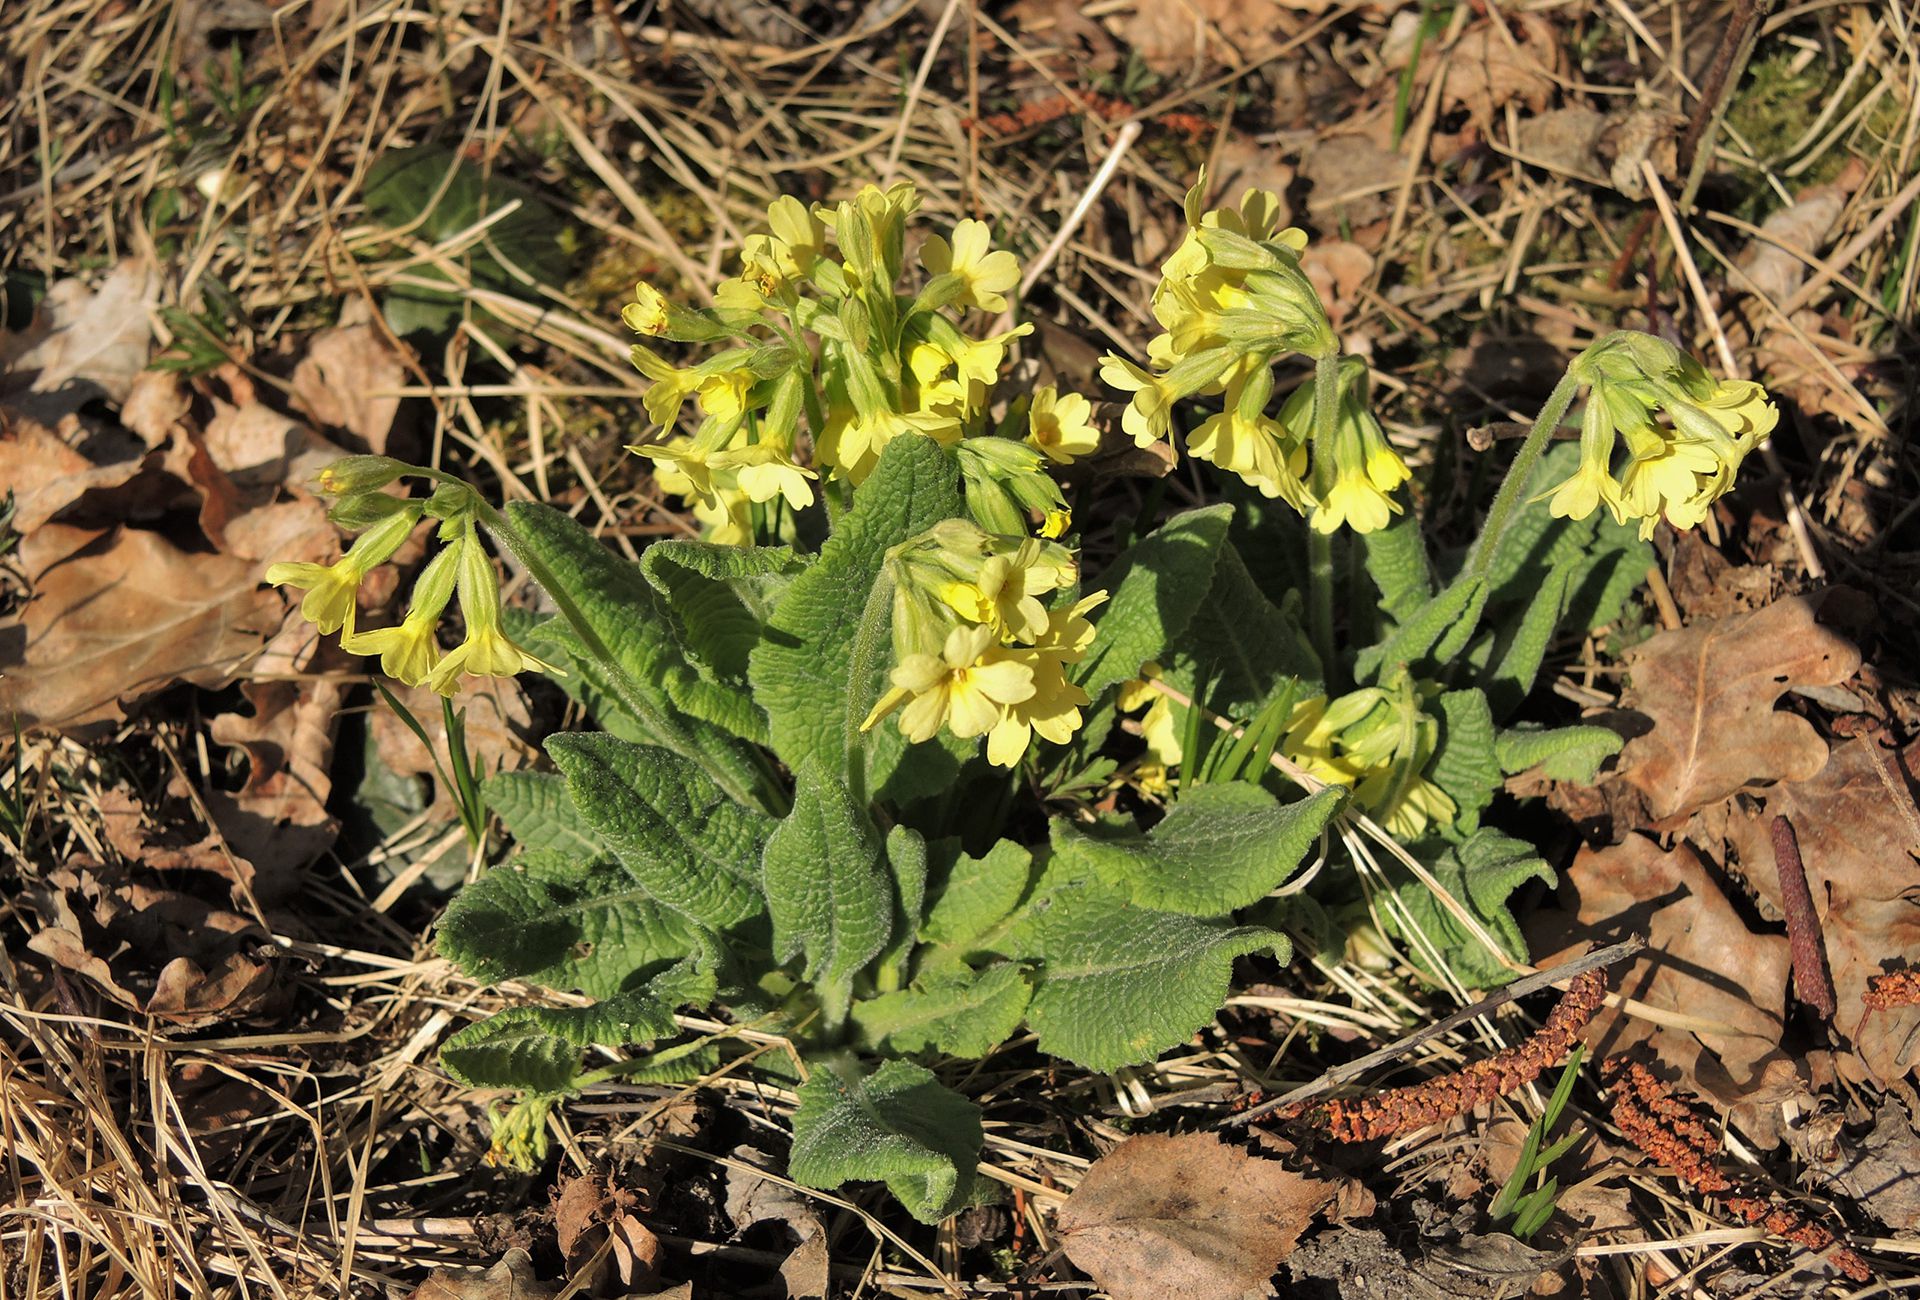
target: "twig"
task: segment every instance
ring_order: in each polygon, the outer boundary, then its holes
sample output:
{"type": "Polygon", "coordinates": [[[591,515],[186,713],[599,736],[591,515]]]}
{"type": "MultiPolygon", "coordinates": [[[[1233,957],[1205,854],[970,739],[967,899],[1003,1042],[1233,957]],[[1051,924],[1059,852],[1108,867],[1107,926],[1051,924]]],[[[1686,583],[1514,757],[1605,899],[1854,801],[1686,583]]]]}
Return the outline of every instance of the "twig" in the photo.
{"type": "Polygon", "coordinates": [[[1814,906],[1794,828],[1786,816],[1775,816],[1770,827],[1791,950],[1794,988],[1799,1000],[1819,1013],[1823,1019],[1830,1019],[1836,1011],[1835,995],[1825,960],[1820,923],[1814,906]]]}
{"type": "Polygon", "coordinates": [[[1551,969],[1526,976],[1472,1005],[1459,1010],[1383,1048],[1326,1072],[1318,1079],[1284,1095],[1224,1119],[1218,1127],[1239,1127],[1285,1108],[1294,1107],[1400,1056],[1472,1019],[1546,987],[1599,970],[1629,958],[1645,947],[1645,940],[1636,936],[1587,954],[1551,969]]]}

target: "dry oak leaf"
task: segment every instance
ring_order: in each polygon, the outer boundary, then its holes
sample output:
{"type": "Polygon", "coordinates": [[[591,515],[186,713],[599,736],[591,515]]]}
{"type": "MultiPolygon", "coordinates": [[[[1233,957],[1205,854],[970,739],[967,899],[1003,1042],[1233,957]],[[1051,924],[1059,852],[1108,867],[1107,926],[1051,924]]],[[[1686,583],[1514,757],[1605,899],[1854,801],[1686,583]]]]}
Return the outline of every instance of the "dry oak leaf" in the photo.
{"type": "Polygon", "coordinates": [[[1557,908],[1537,910],[1526,927],[1529,947],[1546,967],[1633,932],[1647,936],[1647,947],[1615,974],[1615,991],[1655,1010],[1667,1023],[1655,1024],[1612,1006],[1601,1009],[1584,1034],[1595,1060],[1648,1040],[1663,1060],[1684,1074],[1688,1085],[1724,1103],[1777,1101],[1798,1087],[1797,1071],[1779,1049],[1790,960],[1788,940],[1749,929],[1692,846],[1683,842],[1666,852],[1651,838],[1635,833],[1615,847],[1582,849],[1562,880],[1557,908]]]}
{"type": "MultiPolygon", "coordinates": [[[[407,1294],[406,1300],[551,1300],[563,1290],[562,1286],[540,1281],[527,1250],[515,1248],[506,1252],[499,1262],[488,1270],[436,1269],[416,1288],[407,1294]]],[[[691,1282],[644,1296],[631,1292],[625,1300],[693,1300],[691,1282]]]]}
{"type": "Polygon", "coordinates": [[[385,454],[401,400],[395,393],[407,381],[405,363],[384,336],[369,323],[331,328],[314,336],[291,378],[294,404],[320,427],[349,434],[373,454],[385,454]]]}
{"type": "Polygon", "coordinates": [[[1332,7],[1332,0],[1139,0],[1128,9],[1104,16],[1112,33],[1153,70],[1164,73],[1182,70],[1196,63],[1237,67],[1260,63],[1282,50],[1299,25],[1293,14],[1318,14],[1332,7]]]}
{"type": "Polygon", "coordinates": [[[78,445],[93,439],[78,415],[64,415],[53,430],[33,418],[0,409],[0,480],[14,495],[14,514],[9,526],[21,535],[30,534],[91,491],[118,489],[137,476],[148,462],[138,447],[117,449],[133,453],[100,463],[78,450],[78,445]]]}
{"type": "Polygon", "coordinates": [[[258,566],[225,555],[186,553],[152,531],[122,529],[103,536],[34,576],[34,595],[19,615],[0,624],[0,714],[68,732],[123,716],[120,702],[182,679],[201,686],[221,683],[281,625],[284,607],[280,596],[260,589],[258,566]]]}
{"type": "Polygon", "coordinates": [[[1859,736],[1836,746],[1824,767],[1808,780],[1782,784],[1767,793],[1763,813],[1732,818],[1726,833],[1739,850],[1741,870],[1750,884],[1778,913],[1782,901],[1769,827],[1774,816],[1786,815],[1796,831],[1838,1004],[1832,1026],[1852,1044],[1852,1053],[1836,1053],[1836,1065],[1856,1084],[1868,1079],[1882,1086],[1920,1067],[1920,1006],[1870,1011],[1862,1003],[1868,982],[1896,960],[1912,962],[1920,951],[1920,828],[1906,776],[1920,758],[1920,744],[1900,756],[1880,749],[1873,740],[1859,736]]]}
{"type": "Polygon", "coordinates": [[[1259,1159],[1210,1133],[1177,1136],[1149,1135],[1127,1140],[1093,1164],[1056,1217],[1056,1227],[1068,1257],[1116,1300],[1224,1300],[1269,1294],[1269,1282],[1316,1212],[1332,1199],[1336,1185],[1293,1172],[1277,1161],[1259,1159]]]}
{"type": "Polygon", "coordinates": [[[50,287],[40,309],[44,333],[12,359],[10,369],[16,374],[32,373],[30,392],[55,395],[56,406],[37,402],[37,408],[56,415],[75,409],[99,393],[116,402],[126,399],[138,374],[146,368],[153,339],[152,313],[157,304],[160,282],[157,271],[143,259],[129,258],[119,263],[96,288],[90,288],[77,279],[60,280],[50,287]]]}
{"type": "Polygon", "coordinates": [[[1631,683],[1622,703],[1652,719],[1651,731],[1628,742],[1619,761],[1620,777],[1644,794],[1654,818],[1664,820],[1719,800],[1754,782],[1807,779],[1819,771],[1827,759],[1827,746],[1807,720],[1774,708],[1780,696],[1794,686],[1831,686],[1850,678],[1860,665],[1860,653],[1850,641],[1814,621],[1820,599],[1793,595],[1755,612],[1660,633],[1635,650],[1627,662],[1631,683]]]}
{"type": "Polygon", "coordinates": [[[1465,108],[1470,119],[1484,129],[1492,124],[1499,109],[1512,102],[1534,111],[1542,110],[1552,102],[1563,60],[1553,23],[1535,14],[1497,14],[1469,28],[1445,55],[1445,78],[1441,92],[1443,109],[1465,108]]]}

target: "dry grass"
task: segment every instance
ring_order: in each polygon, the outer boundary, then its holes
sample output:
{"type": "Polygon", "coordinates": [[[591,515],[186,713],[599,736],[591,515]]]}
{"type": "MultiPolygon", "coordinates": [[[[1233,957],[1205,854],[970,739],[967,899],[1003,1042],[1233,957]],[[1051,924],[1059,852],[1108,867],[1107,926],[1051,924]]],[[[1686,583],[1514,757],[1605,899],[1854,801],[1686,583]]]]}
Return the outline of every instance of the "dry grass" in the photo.
{"type": "MultiPolygon", "coordinates": [[[[1273,120],[1292,84],[1359,102],[1396,81],[1394,7],[1272,12],[1278,35],[1258,62],[1201,57],[1137,97],[1139,126],[1082,116],[1000,140],[963,124],[991,109],[1084,90],[1059,29],[1024,32],[973,4],[847,6],[817,31],[772,5],[739,5],[732,30],[677,9],[671,30],[648,7],[616,27],[602,3],[175,5],[152,0],[14,0],[0,29],[0,243],[7,275],[52,281],[140,255],[164,268],[168,304],[229,304],[224,349],[272,390],[305,336],[432,267],[461,282],[461,254],[484,229],[429,244],[372,225],[360,202],[367,170],[388,149],[433,138],[558,198],[590,246],[589,270],[521,296],[472,291],[514,337],[466,322],[401,392],[427,404],[436,456],[492,471],[503,493],[572,502],[618,539],[687,527],[618,449],[643,433],[616,304],[640,274],[698,298],[783,191],[820,197],[865,180],[913,180],[934,218],[989,215],[1021,257],[1047,264],[1040,311],[1094,346],[1136,353],[1152,327],[1146,299],[1194,165],[1232,174],[1269,155],[1295,166],[1338,121],[1273,120]],[[1214,123],[1211,143],[1163,126],[1173,113],[1214,123]]],[[[1827,573],[1880,594],[1892,647],[1913,645],[1916,465],[1906,443],[1920,262],[1920,50],[1901,4],[1798,5],[1764,20],[1749,81],[1708,141],[1715,179],[1689,207],[1687,178],[1646,168],[1652,210],[1588,179],[1521,161],[1514,104],[1491,121],[1470,178],[1428,164],[1429,143],[1457,125],[1442,93],[1470,8],[1430,39],[1442,62],[1407,106],[1405,166],[1374,188],[1369,267],[1340,301],[1348,344],[1389,363],[1383,414],[1397,442],[1448,467],[1439,502],[1466,494],[1474,469],[1450,458],[1458,429],[1515,418],[1512,339],[1567,352],[1620,325],[1669,330],[1730,373],[1768,372],[1797,410],[1777,440],[1778,527],[1762,559],[1813,578],[1827,573]],[[1812,178],[1850,183],[1821,253],[1754,224],[1812,178]],[[1831,94],[1766,118],[1757,91],[1832,63],[1831,94]],[[1745,275],[1743,249],[1778,247],[1801,272],[1783,297],[1745,275]],[[1648,209],[1658,224],[1632,241],[1632,214],[1648,209]]],[[[416,1283],[427,1266],[485,1263],[525,1235],[547,1187],[485,1167],[485,1104],[439,1072],[433,1050],[451,1028],[528,992],[477,988],[432,954],[424,910],[369,885],[365,860],[316,867],[299,925],[275,930],[287,976],[282,1020],[182,1036],[88,1010],[86,991],[24,956],[25,921],[9,902],[0,968],[0,1115],[7,1205],[0,1209],[0,1297],[367,1295],[416,1283]]],[[[968,1081],[988,1112],[986,1175],[1007,1188],[1028,1262],[1053,1250],[1046,1215],[1092,1158],[1138,1120],[1172,1110],[1209,1119],[1239,1087],[1282,1090],[1318,1073],[1323,1033],[1355,1049],[1388,1045],[1470,995],[1322,953],[1311,988],[1246,993],[1190,1051],[1107,1079],[1038,1069],[1025,1042],[1010,1043],[968,1081]]],[[[1716,25],[1678,2],[1608,0],[1544,10],[1588,56],[1559,74],[1561,91],[1695,115],[1716,25]]],[[[554,1115],[565,1170],[679,1157],[711,1184],[728,1162],[681,1090],[604,1085],[554,1115]]],[[[902,1236],[874,1199],[821,1196],[847,1293],[1005,1294],[1004,1284],[970,1276],[952,1229],[902,1236]]],[[[1649,1240],[1583,1243],[1632,1294],[1691,1295],[1755,1234],[1714,1221],[1657,1178],[1635,1178],[1649,1240]]],[[[11,883],[100,842],[90,828],[86,748],[34,740],[5,789],[33,811],[11,883]]],[[[706,1081],[738,1137],[783,1129],[791,1095],[726,1074],[706,1081]]],[[[1511,1011],[1423,1044],[1409,1071],[1436,1071],[1525,1035],[1511,1011]]],[[[689,1263],[764,1275],[778,1255],[684,1232],[665,1236],[689,1263]]],[[[1609,702],[1611,682],[1591,643],[1556,689],[1587,704],[1609,702]]],[[[1384,1171],[1404,1191],[1458,1153],[1436,1140],[1384,1171]]],[[[1197,501],[1206,489],[1183,471],[1170,495],[1197,501]]],[[[136,727],[115,744],[156,743],[136,727]]]]}

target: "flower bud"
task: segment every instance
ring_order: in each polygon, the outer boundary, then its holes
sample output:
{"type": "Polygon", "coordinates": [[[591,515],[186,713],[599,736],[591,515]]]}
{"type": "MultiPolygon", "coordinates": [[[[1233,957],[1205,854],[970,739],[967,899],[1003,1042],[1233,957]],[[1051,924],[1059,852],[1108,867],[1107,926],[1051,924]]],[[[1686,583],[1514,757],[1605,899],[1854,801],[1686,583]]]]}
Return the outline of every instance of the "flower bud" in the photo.
{"type": "Polygon", "coordinates": [[[374,491],[387,486],[412,469],[410,465],[390,457],[374,455],[354,455],[335,460],[320,470],[316,476],[315,486],[322,495],[341,496],[374,491]]]}

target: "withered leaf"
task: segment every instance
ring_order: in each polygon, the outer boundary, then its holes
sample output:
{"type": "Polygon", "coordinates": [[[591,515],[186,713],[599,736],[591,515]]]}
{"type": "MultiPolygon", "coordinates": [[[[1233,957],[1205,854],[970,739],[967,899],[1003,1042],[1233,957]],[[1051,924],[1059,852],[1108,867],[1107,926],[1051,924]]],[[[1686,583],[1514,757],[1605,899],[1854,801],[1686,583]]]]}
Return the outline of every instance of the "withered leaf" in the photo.
{"type": "MultiPolygon", "coordinates": [[[[533,1267],[531,1257],[526,1250],[516,1248],[508,1251],[497,1264],[488,1270],[436,1269],[416,1288],[407,1294],[406,1300],[550,1300],[561,1292],[562,1286],[541,1281],[533,1267]]],[[[648,1295],[629,1293],[626,1300],[692,1300],[692,1286],[688,1283],[648,1295]]]]}
{"type": "Polygon", "coordinates": [[[257,566],[225,555],[186,553],[152,531],[122,529],[64,558],[36,576],[33,597],[19,616],[0,624],[0,714],[17,715],[22,722],[72,731],[121,716],[120,702],[180,680],[208,686],[224,680],[280,626],[284,607],[280,596],[260,589],[257,566]]]}
{"type": "Polygon", "coordinates": [[[1498,110],[1510,102],[1538,111],[1550,104],[1556,89],[1556,74],[1564,62],[1553,23],[1540,15],[1522,14],[1492,16],[1468,28],[1444,57],[1446,70],[1441,99],[1445,108],[1465,108],[1470,119],[1483,128],[1492,124],[1498,110]]]}
{"type": "Polygon", "coordinates": [[[129,258],[119,263],[98,286],[90,288],[78,279],[61,280],[50,287],[41,309],[48,329],[36,342],[13,360],[14,373],[32,373],[31,392],[58,395],[59,406],[37,403],[36,411],[57,415],[76,408],[97,393],[116,401],[126,398],[137,374],[146,367],[153,338],[151,314],[158,300],[159,275],[145,259],[129,258]]]}
{"type": "Polygon", "coordinates": [[[1837,1058],[1842,1069],[1858,1064],[1869,1078],[1882,1085],[1920,1066],[1920,1006],[1869,1012],[1862,1002],[1869,978],[1920,953],[1920,837],[1913,818],[1902,813],[1900,801],[1914,807],[1904,774],[1920,756],[1920,747],[1909,749],[1904,762],[1866,738],[1853,738],[1835,747],[1824,768],[1807,780],[1783,784],[1768,792],[1763,813],[1734,818],[1726,833],[1738,848],[1741,869],[1751,886],[1778,911],[1782,901],[1769,827],[1774,816],[1785,815],[1794,827],[1820,927],[1837,1003],[1832,1026],[1852,1044],[1853,1053],[1837,1058]]]}
{"type": "Polygon", "coordinates": [[[1856,1141],[1837,1141],[1831,1150],[1814,1156],[1808,1163],[1822,1180],[1857,1200],[1880,1221],[1897,1232],[1910,1233],[1920,1227],[1920,1135],[1898,1101],[1889,1095],[1880,1102],[1873,1129],[1856,1141]]]}
{"type": "Polygon", "coordinates": [[[1758,781],[1803,780],[1819,772],[1827,757],[1826,744],[1806,720],[1776,709],[1777,700],[1791,687],[1834,685],[1856,672],[1861,656],[1850,641],[1815,622],[1818,599],[1793,595],[1754,612],[1661,633],[1634,651],[1628,662],[1631,684],[1623,703],[1652,719],[1651,731],[1628,742],[1619,763],[1622,778],[1643,793],[1655,818],[1664,819],[1696,809],[1758,781]]]}
{"type": "Polygon", "coordinates": [[[1057,1216],[1056,1227],[1069,1258],[1118,1300],[1221,1300],[1268,1293],[1268,1283],[1316,1212],[1334,1196],[1335,1185],[1293,1172],[1277,1161],[1259,1159],[1208,1132],[1179,1136],[1150,1135],[1131,1138],[1094,1163],[1057,1216]]]}
{"type": "Polygon", "coordinates": [[[89,436],[77,416],[67,415],[55,430],[25,416],[12,417],[0,409],[0,482],[8,485],[14,496],[14,514],[10,527],[19,534],[29,534],[92,491],[117,489],[141,473],[148,460],[139,445],[116,448],[126,454],[98,464],[74,445],[89,436]]]}
{"type": "Polygon", "coordinates": [[[297,365],[291,379],[295,403],[320,427],[348,432],[374,454],[385,454],[401,398],[389,394],[403,385],[407,378],[402,359],[371,324],[334,327],[316,334],[308,344],[306,356],[297,365]]]}
{"type": "Polygon", "coordinates": [[[1656,1025],[1613,1007],[1603,1008],[1589,1024],[1585,1037],[1596,1058],[1646,1041],[1692,1085],[1725,1103],[1761,1097],[1789,1086],[1793,1073],[1779,1048],[1791,954],[1785,937],[1750,931],[1691,845],[1682,842],[1666,852],[1652,839],[1636,833],[1615,847],[1582,849],[1563,879],[1557,907],[1535,913],[1528,927],[1529,947],[1549,966],[1596,945],[1637,933],[1647,936],[1647,947],[1613,976],[1614,991],[1648,1006],[1675,1023],[1656,1025]]]}

